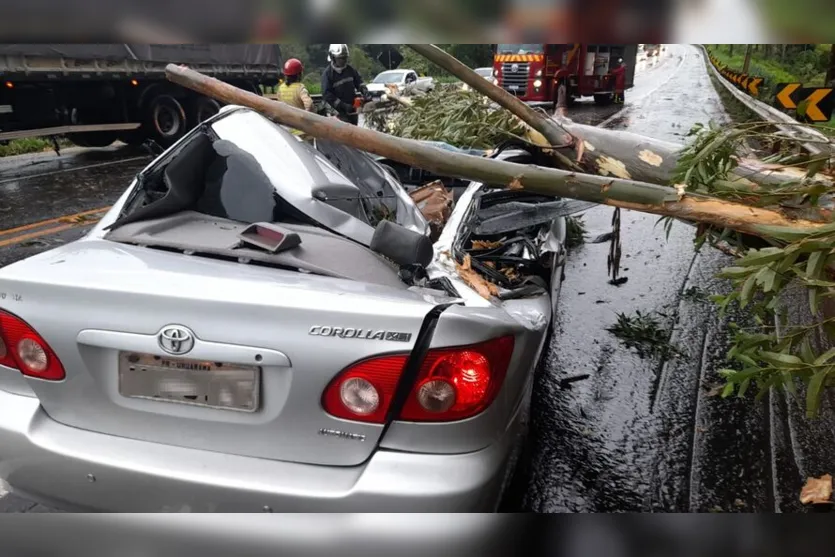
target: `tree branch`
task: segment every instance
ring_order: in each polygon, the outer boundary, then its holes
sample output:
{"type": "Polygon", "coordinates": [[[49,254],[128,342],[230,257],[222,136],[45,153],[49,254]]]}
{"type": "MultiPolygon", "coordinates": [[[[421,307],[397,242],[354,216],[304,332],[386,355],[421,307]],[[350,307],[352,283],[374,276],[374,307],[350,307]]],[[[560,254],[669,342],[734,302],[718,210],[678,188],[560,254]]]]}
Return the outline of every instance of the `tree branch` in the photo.
{"type": "Polygon", "coordinates": [[[822,227],[821,223],[788,217],[779,211],[757,208],[704,196],[678,194],[672,188],[621,178],[593,175],[483,158],[439,149],[421,142],[395,137],[316,115],[235,87],[182,66],[169,64],[166,69],[167,79],[225,103],[249,107],[280,123],[300,130],[313,137],[332,140],[441,175],[480,181],[495,187],[518,185],[531,192],[560,197],[566,197],[719,226],[758,236],[767,235],[761,227],[765,225],[793,230],[814,230],[822,227]]]}

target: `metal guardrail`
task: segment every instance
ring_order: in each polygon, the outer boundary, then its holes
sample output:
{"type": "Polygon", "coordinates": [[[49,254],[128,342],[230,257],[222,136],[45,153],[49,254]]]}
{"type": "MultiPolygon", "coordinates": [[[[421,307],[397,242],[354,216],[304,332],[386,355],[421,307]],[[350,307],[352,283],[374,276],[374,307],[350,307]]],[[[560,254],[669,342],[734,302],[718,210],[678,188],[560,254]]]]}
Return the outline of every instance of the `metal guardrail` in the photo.
{"type": "Polygon", "coordinates": [[[811,127],[798,123],[795,119],[773,107],[748,95],[741,91],[724,77],[713,64],[710,60],[709,53],[704,45],[699,45],[705,56],[707,65],[721,84],[741,103],[765,120],[773,123],[785,135],[799,141],[808,152],[813,155],[834,155],[832,145],[825,145],[821,142],[832,141],[827,136],[811,127]]]}

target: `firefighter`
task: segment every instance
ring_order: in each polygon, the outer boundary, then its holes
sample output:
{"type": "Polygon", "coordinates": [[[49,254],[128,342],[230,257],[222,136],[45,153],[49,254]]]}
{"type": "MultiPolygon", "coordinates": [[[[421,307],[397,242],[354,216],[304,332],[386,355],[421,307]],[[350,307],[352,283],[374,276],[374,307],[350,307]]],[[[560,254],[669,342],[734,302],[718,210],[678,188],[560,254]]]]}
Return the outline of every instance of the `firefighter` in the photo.
{"type": "Polygon", "coordinates": [[[367,98],[368,91],[359,74],[353,67],[348,64],[349,53],[347,44],[330,44],[329,49],[329,59],[330,63],[323,73],[321,80],[321,89],[325,102],[336,111],[340,120],[358,126],[358,113],[355,106],[356,92],[359,91],[367,98]]]}
{"type": "Polygon", "coordinates": [[[301,81],[304,69],[302,62],[294,57],[285,61],[283,72],[286,80],[279,87],[279,99],[284,102],[296,108],[308,111],[313,111],[314,102],[305,86],[301,81]]]}
{"type": "Polygon", "coordinates": [[[616,67],[611,72],[614,78],[614,104],[624,104],[624,99],[626,68],[623,59],[619,57],[616,67]]]}

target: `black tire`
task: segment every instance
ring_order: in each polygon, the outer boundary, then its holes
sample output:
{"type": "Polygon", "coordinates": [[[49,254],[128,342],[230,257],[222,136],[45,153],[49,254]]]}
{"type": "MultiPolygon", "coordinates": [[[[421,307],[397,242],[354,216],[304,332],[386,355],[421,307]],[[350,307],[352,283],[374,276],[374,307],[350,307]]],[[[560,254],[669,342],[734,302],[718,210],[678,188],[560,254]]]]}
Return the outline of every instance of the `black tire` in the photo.
{"type": "Polygon", "coordinates": [[[190,103],[189,118],[190,127],[196,126],[210,118],[219,112],[221,107],[219,103],[213,99],[202,96],[195,97],[190,103]]]}
{"type": "Polygon", "coordinates": [[[109,146],[119,139],[118,133],[114,132],[90,132],[74,134],[67,134],[66,138],[79,147],[91,147],[100,148],[109,146]]]}
{"type": "Polygon", "coordinates": [[[171,146],[188,132],[188,123],[184,109],[178,100],[169,95],[160,95],[153,98],[146,107],[146,124],[148,132],[148,137],[165,147],[171,146]]]}
{"type": "MultiPolygon", "coordinates": [[[[105,147],[109,146],[119,138],[119,132],[103,131],[97,132],[71,133],[66,135],[66,138],[76,145],[82,147],[105,147]]],[[[106,121],[102,115],[98,115],[88,110],[73,109],[70,118],[70,123],[73,125],[97,124],[106,121]]]]}
{"type": "Polygon", "coordinates": [[[602,106],[607,106],[612,104],[614,100],[614,95],[611,93],[604,94],[595,94],[594,97],[595,104],[602,106]]]}

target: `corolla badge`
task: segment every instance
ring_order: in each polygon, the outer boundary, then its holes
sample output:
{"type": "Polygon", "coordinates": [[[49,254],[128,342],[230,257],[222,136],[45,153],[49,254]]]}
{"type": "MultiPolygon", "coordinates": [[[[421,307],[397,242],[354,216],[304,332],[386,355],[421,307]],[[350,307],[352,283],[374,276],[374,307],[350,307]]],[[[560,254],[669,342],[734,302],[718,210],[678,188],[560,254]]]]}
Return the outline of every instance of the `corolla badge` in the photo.
{"type": "Polygon", "coordinates": [[[158,336],[158,342],[160,347],[166,352],[173,355],[181,355],[190,352],[194,346],[195,340],[194,334],[188,329],[182,326],[176,325],[171,325],[162,329],[158,336]]]}

